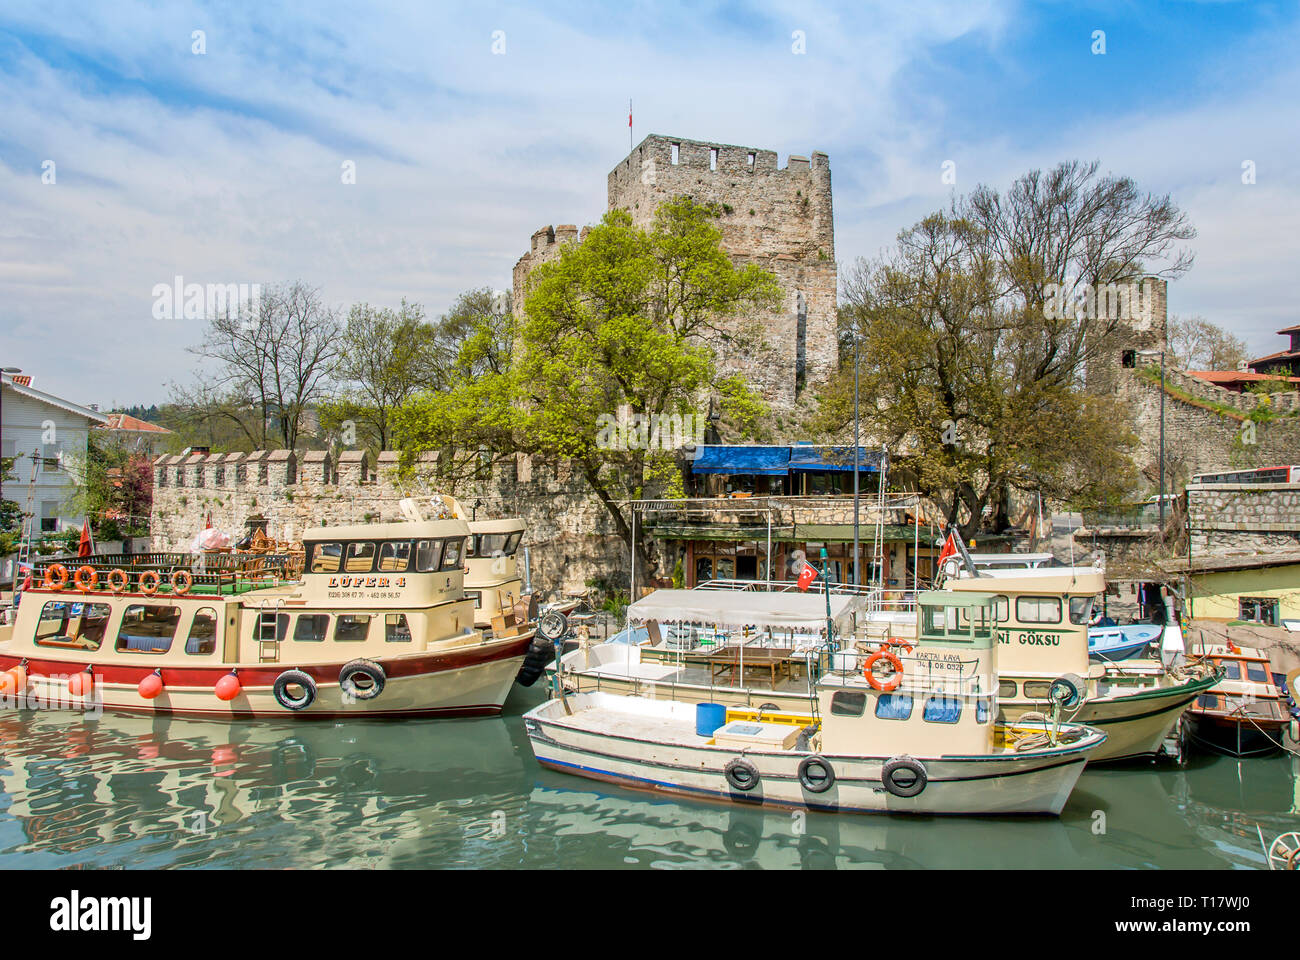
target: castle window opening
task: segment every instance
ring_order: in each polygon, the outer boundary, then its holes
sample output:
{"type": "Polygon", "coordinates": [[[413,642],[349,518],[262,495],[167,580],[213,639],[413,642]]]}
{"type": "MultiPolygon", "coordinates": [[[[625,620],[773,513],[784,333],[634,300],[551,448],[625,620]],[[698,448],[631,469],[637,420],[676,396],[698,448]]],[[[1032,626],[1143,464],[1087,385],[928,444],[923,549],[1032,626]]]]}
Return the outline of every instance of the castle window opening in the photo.
{"type": "Polygon", "coordinates": [[[680,147],[680,143],[673,143],[671,146],[671,162],[674,166],[679,163],[680,147]]]}
{"type": "Polygon", "coordinates": [[[754,152],[749,152],[747,155],[747,165],[752,169],[755,164],[756,156],[754,152]]]}
{"type": "Polygon", "coordinates": [[[1122,351],[1121,356],[1121,364],[1123,368],[1131,369],[1136,367],[1136,350],[1132,349],[1127,349],[1122,351]]]}
{"type": "Polygon", "coordinates": [[[710,148],[709,155],[710,171],[716,171],[717,168],[718,152],[717,148],[710,148]]]}
{"type": "Polygon", "coordinates": [[[269,483],[269,465],[263,462],[259,467],[258,483],[261,485],[265,485],[269,483]]]}
{"type": "Polygon", "coordinates": [[[797,393],[803,389],[806,381],[806,351],[807,329],[807,306],[803,291],[796,291],[796,300],[795,387],[797,393]]]}

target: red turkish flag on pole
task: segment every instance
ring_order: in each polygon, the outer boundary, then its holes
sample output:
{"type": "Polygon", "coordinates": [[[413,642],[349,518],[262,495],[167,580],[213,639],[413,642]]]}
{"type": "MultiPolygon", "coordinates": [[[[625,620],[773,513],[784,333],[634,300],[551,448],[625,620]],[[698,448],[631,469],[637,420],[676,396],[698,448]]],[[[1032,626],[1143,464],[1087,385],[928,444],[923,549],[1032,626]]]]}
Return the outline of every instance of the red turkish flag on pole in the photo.
{"type": "Polygon", "coordinates": [[[83,526],[78,547],[77,558],[84,558],[92,556],[93,549],[89,524],[88,517],[83,521],[83,526]]]}
{"type": "Polygon", "coordinates": [[[937,566],[942,567],[943,563],[950,557],[957,555],[958,551],[954,533],[950,533],[945,542],[938,559],[937,566]]]}
{"type": "Polygon", "coordinates": [[[796,583],[799,591],[806,591],[814,579],[818,577],[818,571],[811,565],[805,562],[799,573],[796,583]]]}

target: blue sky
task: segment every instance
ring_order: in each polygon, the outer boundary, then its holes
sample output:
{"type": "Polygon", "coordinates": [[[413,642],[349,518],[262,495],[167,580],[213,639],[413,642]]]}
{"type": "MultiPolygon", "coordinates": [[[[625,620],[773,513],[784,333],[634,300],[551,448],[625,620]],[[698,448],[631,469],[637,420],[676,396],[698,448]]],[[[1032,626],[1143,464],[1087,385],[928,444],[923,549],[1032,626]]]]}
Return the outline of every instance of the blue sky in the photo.
{"type": "Polygon", "coordinates": [[[835,190],[836,254],[841,264],[882,251],[900,230],[950,198],[941,165],[954,161],[959,193],[1072,158],[1099,159],[1104,170],[1130,175],[1147,191],[1172,194],[1198,229],[1193,270],[1169,288],[1172,313],[1205,316],[1242,336],[1260,355],[1279,348],[1275,330],[1299,321],[1292,301],[1300,218],[1300,11],[1295,3],[1243,2],[1017,3],[992,0],[834,5],[804,2],[477,4],[138,4],[5,1],[0,18],[0,366],[22,366],[45,391],[104,406],[164,401],[167,381],[189,379],[202,322],[154,319],[152,289],[178,275],[198,284],[308,280],[333,304],[421,302],[436,316],[465,288],[509,286],[511,268],[538,226],[596,221],[604,210],[606,174],[627,153],[627,99],[634,100],[636,138],[655,133],[754,146],[789,154],[829,153],[835,190]],[[1245,160],[1255,162],[1256,184],[1240,182],[1245,160]],[[356,164],[356,184],[341,183],[343,162],[356,164]],[[1092,53],[1095,30],[1105,31],[1106,54],[1092,53]],[[192,53],[194,30],[204,30],[205,54],[192,53]],[[505,53],[493,54],[493,32],[504,31],[505,53]],[[792,52],[794,31],[804,32],[806,53],[792,52]],[[53,160],[55,183],[42,183],[43,163],[53,160]]]}

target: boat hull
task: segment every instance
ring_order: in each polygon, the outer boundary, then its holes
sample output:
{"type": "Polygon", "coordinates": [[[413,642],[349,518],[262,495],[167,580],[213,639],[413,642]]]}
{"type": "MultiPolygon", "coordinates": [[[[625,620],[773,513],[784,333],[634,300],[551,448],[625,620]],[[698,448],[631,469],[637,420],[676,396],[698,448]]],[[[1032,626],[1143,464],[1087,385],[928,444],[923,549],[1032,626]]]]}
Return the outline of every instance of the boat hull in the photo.
{"type": "Polygon", "coordinates": [[[1270,756],[1281,751],[1283,732],[1289,721],[1237,720],[1229,718],[1208,716],[1194,710],[1189,713],[1188,739],[1196,746],[1223,755],[1239,758],[1270,756]]]}
{"type": "MultiPolygon", "coordinates": [[[[343,663],[314,664],[282,663],[249,664],[236,669],[242,690],[232,701],[220,701],[213,691],[217,681],[231,672],[228,666],[181,668],[161,667],[163,691],[152,700],[140,695],[138,683],[155,670],[151,665],[93,664],[94,682],[91,694],[75,697],[68,692],[68,679],[87,665],[59,660],[26,658],[27,686],[18,696],[0,697],[0,707],[120,712],[225,719],[265,718],[315,720],[367,717],[376,718],[489,716],[499,714],[530,642],[530,638],[481,644],[454,650],[377,660],[387,675],[382,693],[368,701],[345,695],[338,682],[343,663]],[[287,669],[299,669],[313,678],[317,692],[313,704],[301,710],[290,710],[278,703],[272,690],[276,679],[287,669]]],[[[0,672],[19,664],[24,658],[0,652],[0,672]]]]}
{"type": "Polygon", "coordinates": [[[723,772],[728,762],[743,755],[739,748],[657,741],[582,729],[559,715],[559,701],[551,701],[525,714],[525,724],[537,761],[545,767],[595,780],[636,789],[739,803],[849,813],[897,813],[931,815],[1060,814],[1099,736],[1093,734],[1080,745],[1009,755],[920,757],[929,781],[916,797],[899,797],[884,788],[881,769],[890,758],[819,754],[835,769],[835,782],[824,793],[811,793],[799,782],[798,767],[809,751],[744,750],[743,757],[759,770],[759,784],[745,792],[732,787],[723,772]]]}

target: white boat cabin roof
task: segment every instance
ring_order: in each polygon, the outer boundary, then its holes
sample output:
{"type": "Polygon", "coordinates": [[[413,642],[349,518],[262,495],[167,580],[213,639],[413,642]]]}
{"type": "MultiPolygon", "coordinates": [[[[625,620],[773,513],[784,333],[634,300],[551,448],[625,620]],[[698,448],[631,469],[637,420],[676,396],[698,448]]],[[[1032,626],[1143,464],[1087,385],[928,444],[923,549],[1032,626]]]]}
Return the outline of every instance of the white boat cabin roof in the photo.
{"type": "Polygon", "coordinates": [[[1079,567],[1046,567],[1022,569],[981,569],[977,578],[964,571],[958,578],[948,580],[945,585],[948,589],[964,591],[975,590],[992,590],[996,592],[1045,592],[1078,595],[1103,593],[1106,583],[1104,572],[1095,567],[1083,566],[1079,567]]]}
{"type": "Polygon", "coordinates": [[[311,543],[360,540],[366,541],[405,540],[428,538],[464,537],[470,534],[469,525],[462,519],[453,518],[440,520],[336,526],[310,528],[303,533],[303,543],[311,543]]]}
{"type": "MultiPolygon", "coordinates": [[[[660,589],[628,606],[627,615],[630,622],[649,622],[688,623],[736,627],[751,626],[818,632],[825,629],[827,618],[827,601],[824,593],[801,594],[781,592],[741,591],[715,591],[660,589]]],[[[830,617],[838,631],[850,628],[853,615],[866,610],[864,597],[832,594],[830,598],[830,617]]]]}
{"type": "Polygon", "coordinates": [[[502,518],[501,519],[473,520],[469,521],[469,529],[474,534],[521,533],[526,532],[526,524],[521,518],[502,518]]]}

